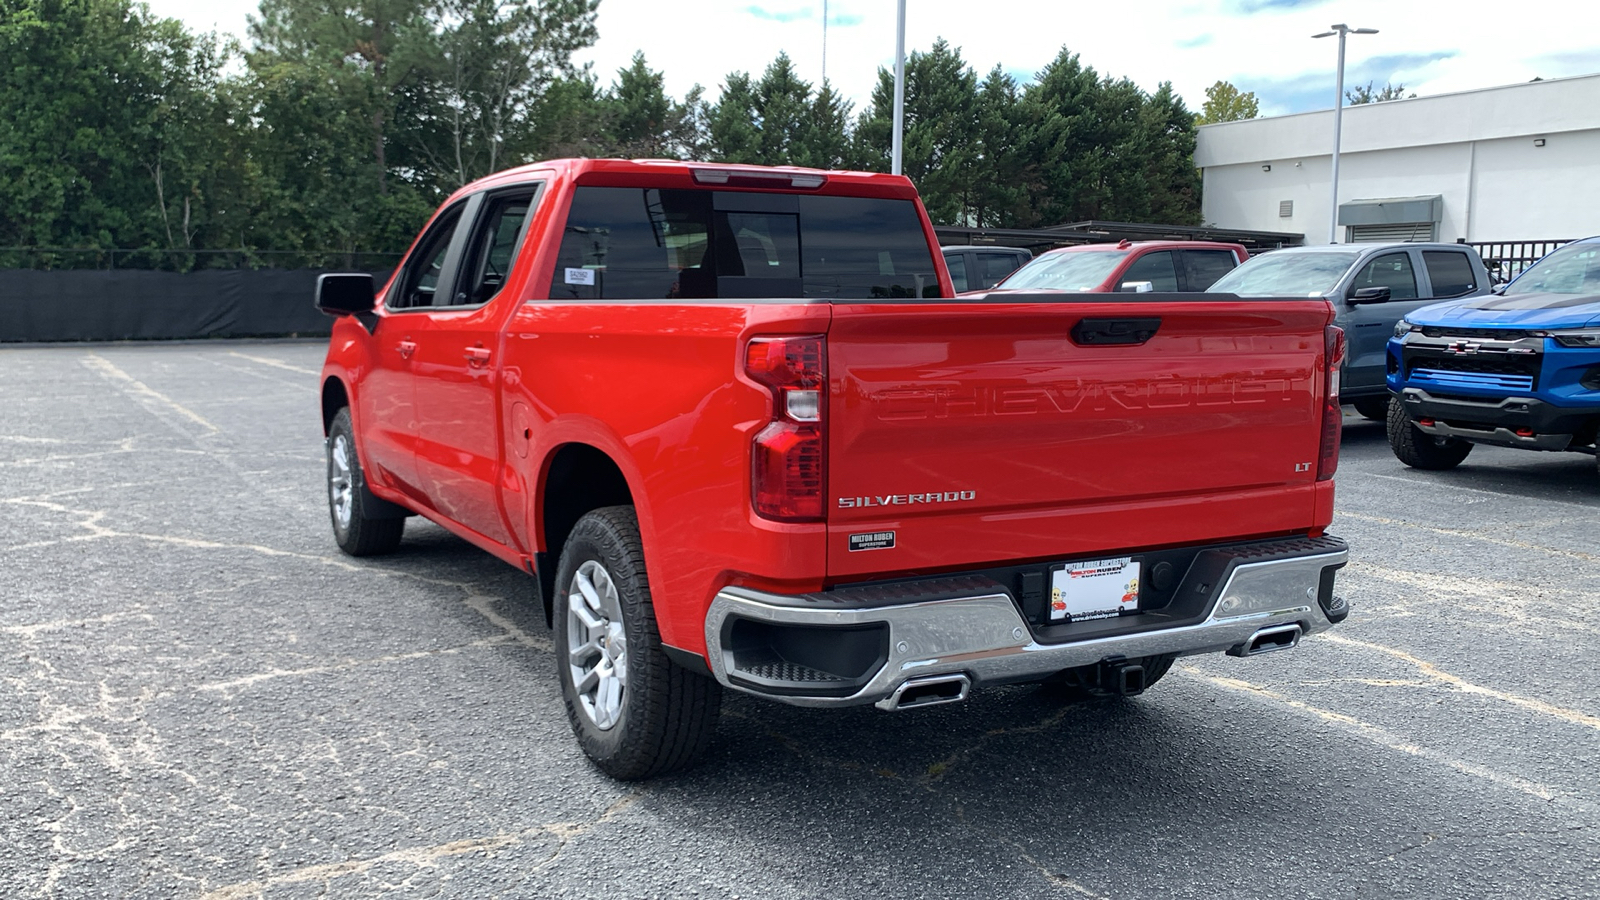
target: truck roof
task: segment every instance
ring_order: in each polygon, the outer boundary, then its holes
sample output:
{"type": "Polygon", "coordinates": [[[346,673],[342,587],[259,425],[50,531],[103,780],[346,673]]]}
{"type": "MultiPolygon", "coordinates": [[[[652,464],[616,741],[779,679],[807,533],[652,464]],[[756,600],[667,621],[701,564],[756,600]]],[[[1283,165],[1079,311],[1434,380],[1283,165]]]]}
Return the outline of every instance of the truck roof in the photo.
{"type": "Polygon", "coordinates": [[[1053,249],[1045,252],[1052,254],[1078,252],[1093,252],[1120,249],[1124,250],[1154,248],[1161,249],[1211,249],[1226,248],[1246,251],[1242,245],[1217,241],[1173,240],[1124,241],[1118,242],[1106,242],[1076,245],[1053,249]]]}
{"type": "Polygon", "coordinates": [[[498,185],[526,181],[531,176],[555,177],[592,185],[663,188],[710,189],[725,187],[732,189],[868,197],[887,199],[914,199],[918,196],[909,178],[892,174],[786,166],[775,167],[725,163],[706,163],[664,159],[612,159],[568,158],[537,162],[496,173],[467,184],[452,195],[452,199],[498,185]]]}

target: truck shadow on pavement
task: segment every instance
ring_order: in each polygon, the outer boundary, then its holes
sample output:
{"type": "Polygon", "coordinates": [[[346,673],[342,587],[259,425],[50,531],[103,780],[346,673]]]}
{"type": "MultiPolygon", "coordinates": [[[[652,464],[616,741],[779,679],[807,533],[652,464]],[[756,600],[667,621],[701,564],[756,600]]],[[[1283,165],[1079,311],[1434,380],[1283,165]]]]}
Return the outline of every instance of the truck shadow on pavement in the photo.
{"type": "MultiPolygon", "coordinates": [[[[375,564],[434,583],[440,615],[524,636],[498,656],[500,675],[523,683],[520,699],[484,683],[480,716],[529,722],[527,764],[503,789],[537,806],[553,769],[567,792],[615,798],[616,820],[573,844],[564,856],[600,883],[618,851],[661,853],[661,842],[701,848],[695,857],[723,883],[789,884],[803,896],[979,896],[1062,896],[1234,896],[1246,872],[1252,896],[1301,896],[1334,889],[1355,875],[1393,886],[1413,864],[1400,851],[1430,842],[1449,822],[1505,817],[1423,760],[1399,756],[1381,773],[1351,769],[1361,743],[1308,713],[1265,705],[1241,691],[1222,690],[1183,663],[1140,697],[1071,704],[1033,685],[979,689],[967,702],[893,714],[867,707],[821,710],[783,706],[727,691],[719,728],[707,757],[685,773],[641,783],[613,782],[587,764],[567,730],[542,610],[528,577],[429,524],[409,532],[400,552],[375,564]],[[1309,862],[1310,835],[1339,851],[1309,862]]],[[[1218,673],[1258,680],[1282,669],[1268,661],[1218,673]]],[[[534,880],[566,878],[559,860],[534,880]]]]}

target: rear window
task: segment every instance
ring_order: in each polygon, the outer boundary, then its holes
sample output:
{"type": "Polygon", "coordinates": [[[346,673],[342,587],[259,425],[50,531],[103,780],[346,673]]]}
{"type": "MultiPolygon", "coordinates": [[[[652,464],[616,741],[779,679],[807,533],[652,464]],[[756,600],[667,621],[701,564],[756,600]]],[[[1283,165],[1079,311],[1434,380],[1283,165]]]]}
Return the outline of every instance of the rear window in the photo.
{"type": "Polygon", "coordinates": [[[813,298],[859,300],[940,297],[934,260],[913,201],[727,191],[578,187],[575,192],[550,289],[550,298],[579,300],[624,299],[813,298]]]}

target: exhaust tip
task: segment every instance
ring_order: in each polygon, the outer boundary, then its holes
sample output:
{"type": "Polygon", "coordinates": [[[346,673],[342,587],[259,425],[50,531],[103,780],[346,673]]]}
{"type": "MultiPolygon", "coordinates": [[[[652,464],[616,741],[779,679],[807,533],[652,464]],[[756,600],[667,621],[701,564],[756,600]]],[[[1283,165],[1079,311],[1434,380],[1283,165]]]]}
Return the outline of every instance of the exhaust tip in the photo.
{"type": "Polygon", "coordinates": [[[966,699],[970,691],[971,682],[966,674],[952,674],[909,679],[896,688],[891,696],[874,704],[881,709],[890,711],[958,702],[966,699]]]}
{"type": "Polygon", "coordinates": [[[1260,629],[1245,642],[1229,649],[1228,654],[1238,657],[1247,657],[1275,651],[1292,649],[1297,646],[1302,634],[1302,627],[1297,623],[1260,629]]]}

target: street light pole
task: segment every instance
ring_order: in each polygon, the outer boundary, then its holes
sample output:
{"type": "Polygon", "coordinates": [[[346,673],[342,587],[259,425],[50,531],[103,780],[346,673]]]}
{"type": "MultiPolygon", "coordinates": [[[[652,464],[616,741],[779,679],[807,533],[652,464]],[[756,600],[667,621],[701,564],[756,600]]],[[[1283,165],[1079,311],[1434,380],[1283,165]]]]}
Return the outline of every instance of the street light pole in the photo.
{"type": "Polygon", "coordinates": [[[1331,163],[1331,203],[1329,234],[1329,244],[1337,243],[1338,213],[1338,187],[1342,122],[1342,108],[1344,104],[1343,88],[1346,40],[1347,34],[1376,34],[1379,30],[1367,28],[1351,28],[1345,24],[1330,25],[1332,30],[1311,36],[1318,39],[1338,34],[1338,50],[1334,115],[1334,138],[1331,163]]]}
{"type": "Polygon", "coordinates": [[[895,91],[893,117],[892,158],[892,173],[896,175],[902,174],[904,115],[905,46],[906,0],[898,0],[896,55],[895,60],[895,91]]]}

